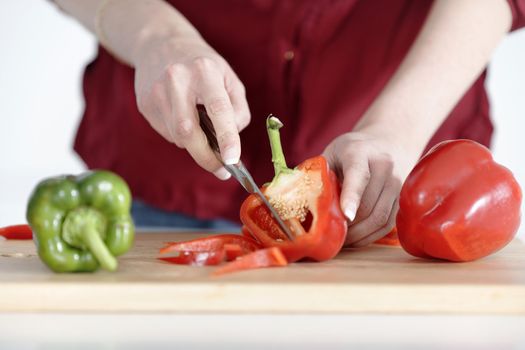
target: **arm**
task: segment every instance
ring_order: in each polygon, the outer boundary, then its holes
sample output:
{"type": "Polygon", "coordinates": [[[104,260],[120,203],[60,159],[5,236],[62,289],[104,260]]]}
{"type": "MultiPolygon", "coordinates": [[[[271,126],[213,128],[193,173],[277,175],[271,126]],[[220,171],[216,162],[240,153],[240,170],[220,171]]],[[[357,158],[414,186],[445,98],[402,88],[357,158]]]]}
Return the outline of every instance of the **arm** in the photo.
{"type": "Polygon", "coordinates": [[[223,160],[227,163],[236,163],[240,156],[240,141],[238,132],[248,125],[250,116],[245,96],[244,87],[227,62],[210,47],[186,18],[169,4],[160,0],[54,0],[63,10],[79,20],[85,27],[94,33],[105,48],[123,61],[135,68],[135,90],[139,109],[154,129],[166,139],[187,150],[199,165],[223,179],[229,177],[229,173],[223,168],[208,146],[206,138],[199,126],[196,104],[204,104],[215,128],[223,160]]]}
{"type": "Polygon", "coordinates": [[[341,205],[351,223],[348,234],[348,244],[359,246],[368,244],[385,235],[394,226],[397,209],[397,198],[402,183],[420,156],[429,140],[463,95],[487,65],[492,52],[511,26],[511,15],[508,4],[503,0],[438,0],[434,4],[420,33],[397,71],[351,133],[340,136],[327,147],[325,154],[332,163],[344,176],[341,205]]]}

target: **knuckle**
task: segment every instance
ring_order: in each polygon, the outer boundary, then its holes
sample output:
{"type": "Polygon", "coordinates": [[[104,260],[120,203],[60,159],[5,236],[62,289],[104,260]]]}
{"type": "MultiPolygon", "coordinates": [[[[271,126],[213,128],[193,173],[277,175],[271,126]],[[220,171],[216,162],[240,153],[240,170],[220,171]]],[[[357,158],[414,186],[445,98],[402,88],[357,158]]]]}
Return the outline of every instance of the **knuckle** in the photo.
{"type": "Polygon", "coordinates": [[[217,139],[220,145],[224,148],[232,148],[236,146],[238,142],[238,138],[236,133],[230,131],[226,131],[217,136],[217,139]]]}
{"type": "Polygon", "coordinates": [[[369,147],[367,143],[361,140],[352,140],[351,142],[347,144],[346,149],[347,153],[358,154],[367,154],[368,152],[368,147],[369,147]]]}
{"type": "Polygon", "coordinates": [[[363,167],[361,170],[362,178],[368,183],[371,178],[371,173],[369,169],[369,167],[363,167]]]}
{"type": "Polygon", "coordinates": [[[219,97],[211,99],[207,105],[208,113],[214,116],[220,115],[232,112],[232,107],[230,102],[227,98],[223,97],[219,97]]]}
{"type": "Polygon", "coordinates": [[[378,160],[377,161],[387,172],[391,173],[394,167],[394,161],[391,155],[389,154],[382,154],[378,156],[378,160]]]}
{"type": "Polygon", "coordinates": [[[192,135],[195,127],[192,121],[188,119],[183,119],[177,121],[174,126],[174,140],[176,143],[179,142],[186,140],[192,135]]]}
{"type": "Polygon", "coordinates": [[[177,63],[169,65],[166,69],[166,75],[168,79],[172,81],[177,81],[175,80],[179,79],[185,74],[186,68],[183,64],[177,63]]]}
{"type": "Polygon", "coordinates": [[[371,201],[367,198],[362,198],[360,203],[358,211],[360,215],[365,217],[369,215],[371,212],[373,208],[371,201]]]}
{"type": "Polygon", "coordinates": [[[236,88],[239,94],[243,96],[247,95],[246,94],[246,89],[244,85],[240,82],[238,83],[236,88]]]}
{"type": "Polygon", "coordinates": [[[213,153],[204,151],[200,151],[202,152],[192,154],[192,156],[198,165],[202,167],[204,169],[208,171],[212,171],[216,170],[221,166],[219,165],[217,160],[213,153]]]}
{"type": "Polygon", "coordinates": [[[398,178],[393,176],[389,181],[388,180],[387,186],[393,189],[394,192],[396,197],[398,196],[402,187],[402,181],[398,178]]]}
{"type": "Polygon", "coordinates": [[[243,129],[248,126],[251,120],[251,117],[249,113],[243,113],[239,115],[237,119],[237,124],[239,128],[239,129],[243,129]]]}
{"type": "Polygon", "coordinates": [[[216,67],[216,62],[212,59],[208,57],[198,57],[192,60],[194,61],[192,62],[193,66],[197,72],[202,73],[207,73],[215,69],[216,67]]]}

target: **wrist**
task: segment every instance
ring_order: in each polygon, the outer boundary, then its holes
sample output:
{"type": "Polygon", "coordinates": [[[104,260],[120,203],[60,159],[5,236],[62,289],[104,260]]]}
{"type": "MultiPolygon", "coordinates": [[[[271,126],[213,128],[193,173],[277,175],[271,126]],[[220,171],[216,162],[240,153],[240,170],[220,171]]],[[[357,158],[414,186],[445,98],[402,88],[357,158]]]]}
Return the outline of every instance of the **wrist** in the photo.
{"type": "Polygon", "coordinates": [[[167,54],[171,55],[175,52],[182,50],[189,45],[207,45],[203,38],[196,32],[194,33],[182,33],[177,30],[170,30],[170,28],[165,28],[161,29],[157,28],[144,28],[135,39],[130,51],[130,63],[135,67],[142,61],[143,63],[145,56],[148,60],[152,54],[154,55],[159,54],[159,50],[167,54]]]}
{"type": "Polygon", "coordinates": [[[153,44],[172,38],[203,40],[196,29],[172,6],[161,0],[107,0],[102,2],[97,11],[95,18],[95,25],[96,33],[102,45],[120,59],[134,66],[141,51],[153,44]]]}
{"type": "Polygon", "coordinates": [[[429,124],[425,114],[420,117],[413,116],[410,111],[406,110],[400,106],[395,106],[381,103],[381,101],[376,101],[367,111],[353,129],[354,132],[358,132],[383,140],[406,153],[416,160],[420,157],[426,146],[437,128],[429,124]]]}

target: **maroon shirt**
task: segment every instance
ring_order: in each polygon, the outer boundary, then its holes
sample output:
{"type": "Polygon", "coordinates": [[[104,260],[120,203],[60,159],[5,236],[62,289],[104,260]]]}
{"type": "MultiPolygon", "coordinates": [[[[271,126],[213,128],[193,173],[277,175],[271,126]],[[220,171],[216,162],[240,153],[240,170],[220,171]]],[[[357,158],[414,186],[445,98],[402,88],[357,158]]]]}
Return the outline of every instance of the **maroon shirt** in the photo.
{"type": "MultiPolygon", "coordinates": [[[[295,165],[307,158],[321,153],[330,141],[340,134],[350,131],[391,77],[409,49],[425,20],[433,1],[427,0],[253,0],[193,1],[173,0],[172,4],[196,27],[208,43],[228,61],[246,87],[253,122],[241,133],[242,159],[259,185],[271,179],[273,170],[264,119],[271,112],[286,124],[282,131],[283,146],[289,165],[295,165]]],[[[187,152],[166,141],[152,129],[137,109],[134,91],[134,71],[116,60],[101,47],[98,57],[86,69],[84,81],[86,108],[76,139],[75,149],[90,168],[105,168],[117,172],[129,183],[134,197],[160,208],[184,213],[200,218],[225,218],[237,220],[239,207],[246,194],[239,184],[232,180],[222,182],[196,165],[187,152]]],[[[433,137],[428,146],[446,139],[469,138],[489,146],[493,128],[491,123],[483,73],[468,91],[433,137]]],[[[524,0],[510,1],[514,17],[513,28],[524,25],[524,0]]]]}

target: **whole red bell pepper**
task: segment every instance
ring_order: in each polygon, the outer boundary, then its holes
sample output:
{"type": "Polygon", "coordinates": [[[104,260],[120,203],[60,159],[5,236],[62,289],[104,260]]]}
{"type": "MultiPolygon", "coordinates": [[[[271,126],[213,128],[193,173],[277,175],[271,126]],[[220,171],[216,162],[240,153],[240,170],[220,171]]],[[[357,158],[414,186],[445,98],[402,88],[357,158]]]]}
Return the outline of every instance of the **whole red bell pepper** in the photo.
{"type": "Polygon", "coordinates": [[[275,176],[270,184],[263,186],[262,191],[291,230],[294,240],[289,240],[273,219],[269,211],[263,204],[258,196],[252,194],[243,202],[240,212],[240,218],[245,226],[244,235],[248,231],[263,247],[279,247],[289,262],[293,262],[305,258],[321,261],[333,258],[340,251],[345,241],[347,229],[347,223],[340,206],[340,187],[334,172],[330,170],[326,158],[319,156],[305,160],[295,170],[287,167],[281,145],[279,131],[283,124],[276,117],[268,117],[267,122],[267,127],[272,153],[272,160],[275,170],[275,176]]]}
{"type": "Polygon", "coordinates": [[[400,195],[400,206],[396,224],[401,245],[407,252],[415,256],[425,258],[436,258],[459,262],[478,259],[488,255],[502,248],[511,241],[519,227],[520,221],[521,189],[510,170],[494,162],[489,150],[476,142],[468,140],[454,140],[440,143],[432,149],[422,158],[409,175],[402,188],[400,195]]]}

